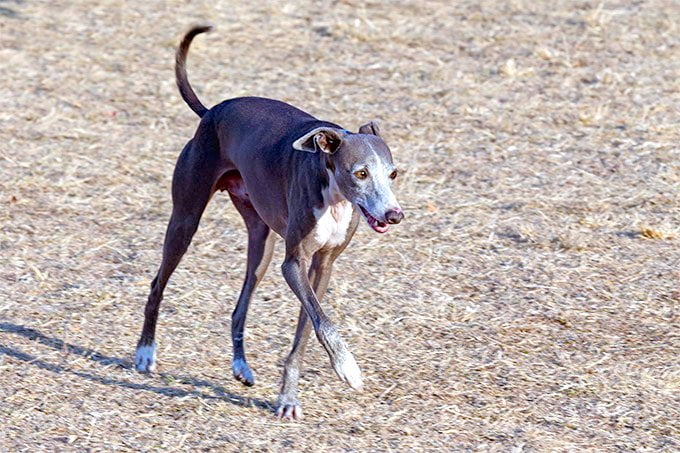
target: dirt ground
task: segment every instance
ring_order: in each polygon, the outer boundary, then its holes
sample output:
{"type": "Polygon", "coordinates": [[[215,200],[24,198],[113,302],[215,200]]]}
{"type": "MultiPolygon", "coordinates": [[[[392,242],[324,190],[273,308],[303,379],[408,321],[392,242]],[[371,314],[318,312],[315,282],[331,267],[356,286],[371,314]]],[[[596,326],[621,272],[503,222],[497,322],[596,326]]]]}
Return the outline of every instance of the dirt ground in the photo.
{"type": "Polygon", "coordinates": [[[289,1],[259,2],[0,0],[0,451],[74,450],[369,451],[678,451],[680,447],[680,252],[680,4],[672,1],[289,1]],[[216,24],[215,32],[198,37],[189,56],[188,73],[199,96],[208,105],[243,94],[278,98],[354,131],[367,120],[377,119],[403,173],[395,186],[407,219],[383,237],[362,224],[351,246],[337,262],[325,306],[353,350],[366,379],[364,393],[353,392],[337,380],[319,343],[311,345],[300,385],[305,421],[281,422],[272,415],[284,358],[290,349],[299,304],[280,276],[281,246],[250,310],[246,346],[259,383],[246,389],[231,377],[230,317],[244,274],[246,237],[240,218],[224,193],[213,198],[188,253],[168,287],[160,314],[158,374],[140,376],[131,366],[149,285],[159,263],[164,231],[171,207],[169,191],[174,162],[198,121],[176,92],[173,69],[175,45],[191,24],[216,24]]]}

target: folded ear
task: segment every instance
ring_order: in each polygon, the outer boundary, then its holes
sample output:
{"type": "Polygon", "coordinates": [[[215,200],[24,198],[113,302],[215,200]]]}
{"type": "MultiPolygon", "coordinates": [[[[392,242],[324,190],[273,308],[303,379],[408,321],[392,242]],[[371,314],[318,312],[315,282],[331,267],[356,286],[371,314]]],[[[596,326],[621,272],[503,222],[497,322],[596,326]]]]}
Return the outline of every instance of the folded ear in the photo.
{"type": "Polygon", "coordinates": [[[380,132],[378,125],[378,123],[374,120],[366,124],[362,125],[359,129],[359,133],[364,134],[370,134],[381,137],[380,132]]]}
{"type": "Polygon", "coordinates": [[[295,141],[292,146],[297,150],[315,153],[319,150],[329,154],[333,154],[341,144],[344,134],[344,132],[338,129],[329,127],[319,127],[310,131],[295,141]]]}

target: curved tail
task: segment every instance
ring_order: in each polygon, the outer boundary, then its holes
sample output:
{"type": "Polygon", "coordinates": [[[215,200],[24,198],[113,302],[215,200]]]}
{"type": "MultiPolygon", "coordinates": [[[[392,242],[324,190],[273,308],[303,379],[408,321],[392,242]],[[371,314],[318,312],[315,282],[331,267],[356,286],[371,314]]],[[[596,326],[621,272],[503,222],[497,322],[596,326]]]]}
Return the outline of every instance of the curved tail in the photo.
{"type": "Polygon", "coordinates": [[[192,41],[196,35],[212,30],[212,26],[203,25],[205,26],[196,26],[188,31],[182,40],[176,54],[176,62],[175,66],[176,82],[183,99],[189,106],[199,117],[203,117],[208,110],[201,102],[192,88],[188,80],[185,64],[189,48],[192,41]]]}

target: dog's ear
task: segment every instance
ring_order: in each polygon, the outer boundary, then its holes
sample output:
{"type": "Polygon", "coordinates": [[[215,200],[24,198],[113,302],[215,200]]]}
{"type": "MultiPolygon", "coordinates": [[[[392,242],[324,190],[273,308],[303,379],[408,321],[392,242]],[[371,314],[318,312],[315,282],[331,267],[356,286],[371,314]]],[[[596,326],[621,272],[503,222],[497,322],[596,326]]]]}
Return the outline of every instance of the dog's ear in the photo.
{"type": "Polygon", "coordinates": [[[374,120],[366,124],[362,125],[359,129],[359,133],[362,134],[369,134],[381,137],[380,130],[378,126],[378,123],[374,120]]]}
{"type": "Polygon", "coordinates": [[[314,153],[319,150],[329,154],[333,154],[337,150],[341,143],[344,135],[344,132],[338,129],[329,127],[320,127],[312,130],[293,142],[293,149],[314,153]]]}

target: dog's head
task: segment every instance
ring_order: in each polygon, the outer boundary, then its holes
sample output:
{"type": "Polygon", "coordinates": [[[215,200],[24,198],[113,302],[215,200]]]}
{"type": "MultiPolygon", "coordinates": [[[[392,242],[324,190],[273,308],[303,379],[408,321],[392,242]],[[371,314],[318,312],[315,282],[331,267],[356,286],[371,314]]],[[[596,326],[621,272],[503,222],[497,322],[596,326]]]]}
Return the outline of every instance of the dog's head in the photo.
{"type": "Polygon", "coordinates": [[[371,122],[360,127],[358,134],[332,127],[321,127],[313,129],[295,141],[292,146],[297,150],[315,153],[322,152],[332,183],[336,184],[343,196],[357,207],[373,230],[380,233],[386,232],[391,224],[397,224],[403,219],[404,215],[392,190],[392,183],[398,175],[390,150],[381,137],[376,122],[371,122]]]}

